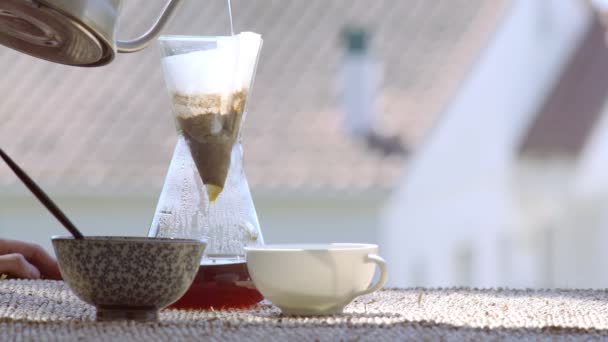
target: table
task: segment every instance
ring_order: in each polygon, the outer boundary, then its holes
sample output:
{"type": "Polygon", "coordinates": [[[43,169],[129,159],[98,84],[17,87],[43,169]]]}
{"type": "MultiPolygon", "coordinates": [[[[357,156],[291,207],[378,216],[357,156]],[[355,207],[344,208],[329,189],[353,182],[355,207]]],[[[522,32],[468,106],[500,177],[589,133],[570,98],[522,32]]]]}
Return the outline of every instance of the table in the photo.
{"type": "Polygon", "coordinates": [[[386,289],[358,299],[347,307],[344,314],[330,317],[285,317],[272,304],[265,302],[250,310],[230,311],[201,311],[165,310],[161,312],[159,322],[150,323],[126,321],[120,322],[94,322],[95,309],[74,296],[64,282],[57,280],[0,280],[0,340],[70,341],[74,340],[103,341],[133,340],[138,341],[170,340],[241,341],[245,340],[284,341],[312,340],[317,341],[364,341],[443,340],[451,341],[474,340],[576,340],[580,339],[593,340],[608,339],[608,290],[532,290],[456,288],[438,289],[413,288],[409,289],[386,289]]]}

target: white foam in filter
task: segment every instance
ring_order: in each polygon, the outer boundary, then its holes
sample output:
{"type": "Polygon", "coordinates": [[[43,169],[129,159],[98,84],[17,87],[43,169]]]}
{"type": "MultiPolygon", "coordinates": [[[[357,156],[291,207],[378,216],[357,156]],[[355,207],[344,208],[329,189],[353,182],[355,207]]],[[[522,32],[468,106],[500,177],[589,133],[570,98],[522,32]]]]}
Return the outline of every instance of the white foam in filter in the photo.
{"type": "MultiPolygon", "coordinates": [[[[254,33],[247,32],[232,36],[215,38],[215,47],[208,49],[169,56],[162,58],[162,65],[169,90],[173,92],[179,92],[187,94],[225,94],[249,87],[254,72],[258,54],[261,44],[261,36],[254,33]]],[[[191,48],[196,48],[197,39],[193,39],[191,48]]],[[[201,46],[209,47],[209,40],[205,40],[201,46]]]]}

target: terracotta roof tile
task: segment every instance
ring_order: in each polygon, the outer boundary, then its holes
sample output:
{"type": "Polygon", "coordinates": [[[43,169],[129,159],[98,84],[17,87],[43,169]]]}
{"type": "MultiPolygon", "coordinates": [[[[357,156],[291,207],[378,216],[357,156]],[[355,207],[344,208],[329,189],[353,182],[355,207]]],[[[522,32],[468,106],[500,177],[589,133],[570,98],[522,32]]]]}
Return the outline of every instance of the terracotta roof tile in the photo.
{"type": "MultiPolygon", "coordinates": [[[[244,133],[246,169],[251,186],[257,189],[387,190],[395,185],[406,166],[404,158],[386,157],[347,136],[341,127],[341,116],[335,89],[335,73],[342,51],[339,36],[346,23],[356,23],[371,30],[373,51],[385,62],[385,77],[381,102],[383,111],[378,117],[379,125],[384,131],[397,134],[414,150],[432,127],[441,111],[505,12],[507,0],[384,0],[376,1],[356,0],[264,1],[233,0],[236,31],[248,30],[262,33],[264,43],[244,133]]],[[[0,94],[0,145],[46,187],[58,192],[159,193],[175,142],[174,125],[161,74],[158,50],[153,47],[136,54],[121,55],[109,66],[93,69],[76,68],[52,64],[0,47],[0,94]]],[[[215,35],[229,33],[225,1],[186,1],[165,32],[169,34],[215,35]]],[[[162,5],[142,0],[125,1],[120,38],[130,38],[145,30],[162,5]]],[[[0,191],[24,191],[7,168],[0,168],[0,191]]]]}

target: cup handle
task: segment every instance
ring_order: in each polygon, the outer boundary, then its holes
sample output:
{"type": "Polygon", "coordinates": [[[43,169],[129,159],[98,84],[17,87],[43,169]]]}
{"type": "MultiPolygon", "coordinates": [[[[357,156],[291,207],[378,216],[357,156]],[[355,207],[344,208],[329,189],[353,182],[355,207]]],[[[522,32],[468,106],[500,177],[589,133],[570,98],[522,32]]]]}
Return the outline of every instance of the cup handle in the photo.
{"type": "Polygon", "coordinates": [[[381,257],[375,254],[368,254],[365,259],[366,262],[373,262],[377,265],[380,270],[380,277],[376,283],[369,286],[367,289],[354,293],[352,297],[353,298],[363,295],[372,293],[382,288],[386,282],[388,278],[388,272],[385,260],[381,257]]]}

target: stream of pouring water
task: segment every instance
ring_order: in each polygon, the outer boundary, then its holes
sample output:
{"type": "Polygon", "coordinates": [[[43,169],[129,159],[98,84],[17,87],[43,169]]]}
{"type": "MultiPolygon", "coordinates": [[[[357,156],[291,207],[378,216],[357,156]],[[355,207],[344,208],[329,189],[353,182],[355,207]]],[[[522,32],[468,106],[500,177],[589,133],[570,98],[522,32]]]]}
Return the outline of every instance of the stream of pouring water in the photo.
{"type": "Polygon", "coordinates": [[[230,30],[232,37],[234,34],[233,21],[231,7],[231,0],[227,0],[229,16],[230,24],[230,30]]]}

